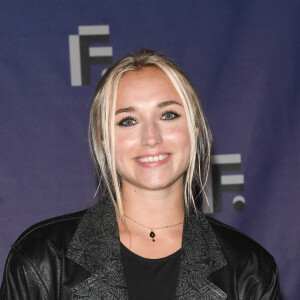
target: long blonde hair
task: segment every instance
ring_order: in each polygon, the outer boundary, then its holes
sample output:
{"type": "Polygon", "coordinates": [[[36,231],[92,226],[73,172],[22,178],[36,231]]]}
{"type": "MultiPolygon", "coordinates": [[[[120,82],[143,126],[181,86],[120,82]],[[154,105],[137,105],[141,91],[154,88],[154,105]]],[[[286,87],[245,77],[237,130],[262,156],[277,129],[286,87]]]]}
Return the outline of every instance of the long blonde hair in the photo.
{"type": "Polygon", "coordinates": [[[191,148],[189,164],[185,175],[184,188],[184,201],[187,212],[191,206],[196,209],[195,199],[200,193],[204,194],[204,187],[207,179],[210,163],[211,142],[212,142],[211,132],[199,98],[194,88],[189,80],[182,70],[172,61],[161,54],[155,51],[147,49],[142,49],[135,53],[131,53],[123,57],[107,70],[98,85],[90,113],[89,134],[90,147],[95,166],[100,179],[99,186],[103,192],[108,192],[120,217],[123,218],[123,210],[121,190],[121,182],[116,170],[115,159],[115,146],[114,127],[116,100],[119,82],[122,76],[128,72],[152,66],[159,68],[168,76],[182,100],[187,118],[191,148]],[[198,195],[194,195],[196,190],[198,195]]]}

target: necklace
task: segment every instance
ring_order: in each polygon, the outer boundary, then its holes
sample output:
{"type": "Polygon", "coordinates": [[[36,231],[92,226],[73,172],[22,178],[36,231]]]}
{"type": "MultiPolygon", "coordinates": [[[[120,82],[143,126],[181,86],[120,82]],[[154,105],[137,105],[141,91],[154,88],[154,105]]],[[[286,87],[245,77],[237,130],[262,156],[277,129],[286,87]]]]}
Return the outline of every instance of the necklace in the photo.
{"type": "Polygon", "coordinates": [[[154,232],[154,230],[158,230],[172,227],[179,225],[183,223],[183,221],[182,221],[178,223],[166,226],[160,227],[149,227],[142,224],[132,219],[126,215],[124,215],[126,218],[139,225],[140,226],[141,226],[150,230],[150,234],[149,235],[151,239],[152,237],[152,241],[155,242],[155,236],[156,236],[154,232]]]}

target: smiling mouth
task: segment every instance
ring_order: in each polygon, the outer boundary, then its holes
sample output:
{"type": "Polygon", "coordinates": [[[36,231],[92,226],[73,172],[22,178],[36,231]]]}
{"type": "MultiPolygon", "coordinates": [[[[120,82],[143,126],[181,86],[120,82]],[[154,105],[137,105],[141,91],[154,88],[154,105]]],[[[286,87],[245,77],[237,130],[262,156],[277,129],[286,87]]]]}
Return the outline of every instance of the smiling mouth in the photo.
{"type": "Polygon", "coordinates": [[[167,158],[168,156],[169,158],[169,154],[161,154],[163,155],[152,156],[137,158],[138,161],[143,163],[152,162],[156,162],[161,161],[167,158]]]}

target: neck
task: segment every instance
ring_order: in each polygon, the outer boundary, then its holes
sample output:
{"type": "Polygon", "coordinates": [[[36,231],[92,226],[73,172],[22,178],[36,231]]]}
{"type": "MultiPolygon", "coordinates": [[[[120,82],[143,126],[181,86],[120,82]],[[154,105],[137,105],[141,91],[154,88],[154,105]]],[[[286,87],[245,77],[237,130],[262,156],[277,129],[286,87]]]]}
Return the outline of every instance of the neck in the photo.
{"type": "Polygon", "coordinates": [[[123,206],[125,215],[146,226],[153,227],[168,226],[183,221],[184,215],[184,208],[183,191],[182,184],[180,189],[173,186],[163,190],[151,191],[139,189],[126,184],[122,189],[123,206]]]}
{"type": "Polygon", "coordinates": [[[183,227],[184,212],[183,189],[183,185],[181,181],[168,188],[152,191],[138,188],[127,183],[122,182],[122,196],[124,212],[131,220],[125,217],[124,222],[118,219],[120,239],[123,244],[133,252],[143,257],[150,258],[158,258],[167,256],[181,248],[183,227]],[[152,228],[162,228],[156,230],[152,228]]]}

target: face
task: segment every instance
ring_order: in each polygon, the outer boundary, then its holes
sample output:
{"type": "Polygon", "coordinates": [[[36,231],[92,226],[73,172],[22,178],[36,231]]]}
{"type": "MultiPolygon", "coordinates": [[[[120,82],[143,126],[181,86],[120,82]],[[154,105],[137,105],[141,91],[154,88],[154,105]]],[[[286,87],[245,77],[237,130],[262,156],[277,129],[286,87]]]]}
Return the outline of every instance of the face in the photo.
{"type": "Polygon", "coordinates": [[[117,171],[121,178],[123,189],[124,186],[148,190],[159,190],[168,188],[173,185],[183,186],[183,176],[188,167],[190,152],[190,139],[186,116],[182,101],[170,80],[164,72],[155,67],[148,67],[141,70],[128,72],[121,78],[117,94],[115,118],[115,158],[117,171]]]}

